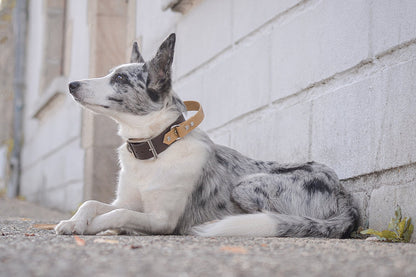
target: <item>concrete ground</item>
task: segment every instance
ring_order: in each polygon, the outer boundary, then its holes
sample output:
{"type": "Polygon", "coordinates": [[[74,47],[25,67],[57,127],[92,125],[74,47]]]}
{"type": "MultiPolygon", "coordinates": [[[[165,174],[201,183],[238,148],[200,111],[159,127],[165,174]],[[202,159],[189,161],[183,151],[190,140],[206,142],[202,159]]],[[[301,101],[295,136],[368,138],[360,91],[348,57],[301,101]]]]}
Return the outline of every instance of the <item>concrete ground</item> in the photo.
{"type": "Polygon", "coordinates": [[[243,238],[239,237],[221,238],[209,238],[166,236],[57,236],[54,231],[34,224],[56,223],[68,215],[42,208],[32,204],[17,200],[0,199],[0,276],[217,276],[392,276],[416,276],[416,244],[394,244],[355,240],[276,238],[243,238]]]}

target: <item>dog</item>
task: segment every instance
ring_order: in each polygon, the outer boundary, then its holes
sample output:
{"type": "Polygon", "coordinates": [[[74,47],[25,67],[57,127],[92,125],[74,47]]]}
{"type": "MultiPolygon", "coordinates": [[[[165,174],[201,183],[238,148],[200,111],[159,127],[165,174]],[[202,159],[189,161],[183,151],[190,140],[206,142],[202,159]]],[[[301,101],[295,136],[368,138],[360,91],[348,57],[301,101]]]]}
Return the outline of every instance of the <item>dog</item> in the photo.
{"type": "Polygon", "coordinates": [[[109,230],[134,234],[163,235],[236,236],[315,237],[346,238],[357,226],[358,214],[351,197],[342,187],[335,172],[327,166],[314,162],[294,164],[282,164],[251,159],[227,147],[214,144],[202,130],[185,126],[188,133],[179,140],[175,137],[160,153],[150,141],[166,132],[174,134],[172,130],[185,120],[181,116],[187,109],[185,104],[172,89],[171,72],[176,36],[172,33],[160,46],[153,58],[146,62],[140,54],[137,43],[134,43],[130,63],[117,66],[105,77],[77,81],[69,83],[69,91],[73,98],[86,109],[108,116],[119,124],[119,134],[126,142],[118,149],[120,168],[116,198],[110,205],[92,200],[84,202],[71,219],[62,221],[55,228],[56,234],[85,234],[92,235],[109,230]],[[135,142],[147,145],[144,152],[145,158],[136,157],[135,142]]]}

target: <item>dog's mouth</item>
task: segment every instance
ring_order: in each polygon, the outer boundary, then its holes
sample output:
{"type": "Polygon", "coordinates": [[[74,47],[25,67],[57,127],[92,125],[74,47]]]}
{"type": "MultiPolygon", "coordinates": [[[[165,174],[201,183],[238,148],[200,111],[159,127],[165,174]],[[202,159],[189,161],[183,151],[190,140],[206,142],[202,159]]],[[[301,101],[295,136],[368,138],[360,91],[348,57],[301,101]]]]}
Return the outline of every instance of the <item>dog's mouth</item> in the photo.
{"type": "Polygon", "coordinates": [[[79,97],[75,95],[72,95],[73,99],[77,102],[82,103],[83,102],[82,98],[79,97]]]}
{"type": "Polygon", "coordinates": [[[95,104],[86,102],[82,102],[78,101],[80,104],[88,108],[100,107],[105,109],[109,109],[111,107],[107,105],[95,104]]]}
{"type": "Polygon", "coordinates": [[[76,93],[72,93],[71,95],[73,99],[77,102],[82,105],[87,104],[87,103],[88,102],[84,101],[84,98],[77,95],[79,94],[76,93]]]}
{"type": "Polygon", "coordinates": [[[84,100],[84,98],[79,97],[75,95],[72,95],[73,99],[78,103],[83,106],[87,108],[101,107],[102,108],[108,109],[111,107],[107,105],[98,104],[94,103],[90,103],[90,102],[84,100]]]}

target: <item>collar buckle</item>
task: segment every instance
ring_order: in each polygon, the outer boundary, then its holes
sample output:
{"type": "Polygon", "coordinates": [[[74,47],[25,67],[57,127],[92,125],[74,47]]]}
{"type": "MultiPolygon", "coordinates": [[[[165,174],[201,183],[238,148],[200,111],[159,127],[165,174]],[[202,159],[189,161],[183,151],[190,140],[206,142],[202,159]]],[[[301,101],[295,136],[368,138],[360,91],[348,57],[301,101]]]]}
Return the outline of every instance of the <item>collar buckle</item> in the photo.
{"type": "Polygon", "coordinates": [[[150,139],[146,140],[146,141],[150,149],[148,150],[151,152],[152,152],[154,160],[155,159],[159,158],[158,157],[158,154],[155,147],[154,146],[151,139],[150,139]]]}
{"type": "Polygon", "coordinates": [[[172,125],[170,128],[171,132],[173,129],[173,135],[177,137],[175,138],[169,135],[166,138],[166,139],[169,144],[174,142],[175,141],[180,140],[181,138],[180,136],[177,128],[180,127],[180,124],[175,124],[177,125],[172,125]]]}

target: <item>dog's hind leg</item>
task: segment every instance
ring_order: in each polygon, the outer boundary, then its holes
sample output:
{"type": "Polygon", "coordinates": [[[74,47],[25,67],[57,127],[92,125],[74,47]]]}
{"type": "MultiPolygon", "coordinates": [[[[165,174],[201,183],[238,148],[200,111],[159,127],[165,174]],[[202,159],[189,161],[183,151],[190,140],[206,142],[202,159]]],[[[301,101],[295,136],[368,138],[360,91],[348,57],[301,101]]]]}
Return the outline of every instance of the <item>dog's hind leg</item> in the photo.
{"type": "Polygon", "coordinates": [[[78,210],[72,218],[68,220],[64,220],[59,223],[55,228],[56,234],[84,234],[88,226],[91,222],[93,218],[97,216],[111,211],[117,209],[115,206],[97,201],[93,200],[88,200],[82,204],[78,210]]]}
{"type": "Polygon", "coordinates": [[[274,203],[280,195],[284,189],[284,187],[281,183],[276,180],[275,176],[265,173],[261,173],[247,176],[240,181],[232,191],[232,197],[233,201],[239,205],[241,209],[242,209],[248,213],[254,213],[264,211],[276,211],[274,203]]]}
{"type": "Polygon", "coordinates": [[[192,229],[191,234],[202,236],[276,236],[277,225],[276,221],[268,211],[276,212],[273,204],[277,195],[279,195],[283,189],[282,184],[277,183],[273,175],[265,173],[260,173],[246,176],[236,185],[232,191],[231,195],[233,202],[239,206],[246,214],[229,216],[221,220],[197,226],[192,229]]]}
{"type": "Polygon", "coordinates": [[[197,226],[192,229],[193,234],[201,236],[255,236],[324,237],[339,238],[346,237],[355,228],[357,213],[349,197],[340,191],[332,192],[324,181],[314,178],[301,180],[298,175],[294,179],[288,174],[276,176],[272,174],[258,174],[248,176],[240,181],[234,188],[232,192],[233,202],[239,205],[247,214],[228,216],[218,221],[197,226]],[[314,190],[309,187],[313,184],[316,186],[314,190]],[[293,182],[297,178],[299,182],[293,182]],[[293,183],[289,182],[292,178],[293,183]]]}

